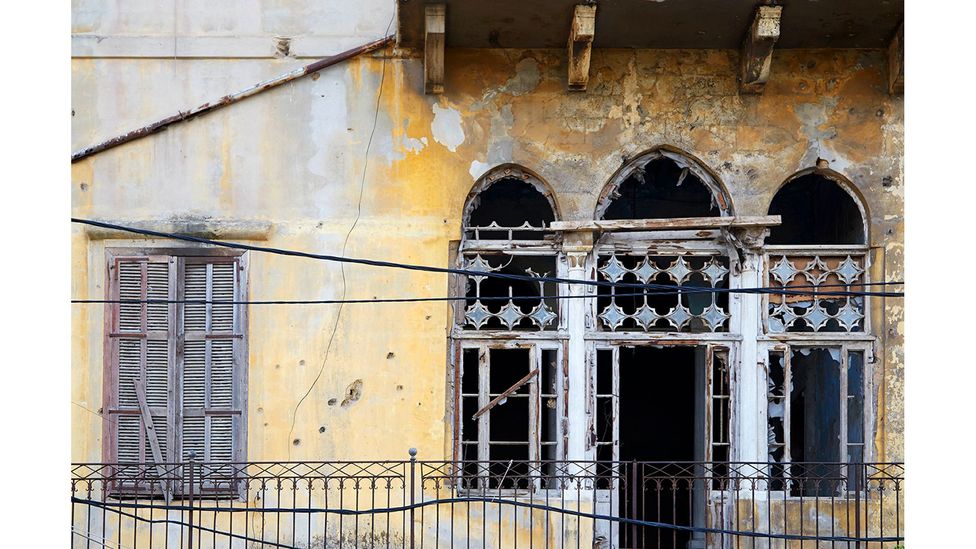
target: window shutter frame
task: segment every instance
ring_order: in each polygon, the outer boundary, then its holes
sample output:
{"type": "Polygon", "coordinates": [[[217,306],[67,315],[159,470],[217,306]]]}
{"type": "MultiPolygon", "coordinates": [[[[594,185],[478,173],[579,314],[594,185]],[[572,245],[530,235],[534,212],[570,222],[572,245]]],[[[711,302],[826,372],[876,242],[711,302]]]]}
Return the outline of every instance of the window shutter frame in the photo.
{"type": "MultiPolygon", "coordinates": [[[[184,407],[182,393],[185,355],[184,304],[174,302],[184,298],[184,273],[186,263],[231,264],[234,287],[232,298],[236,301],[246,301],[248,293],[248,262],[246,253],[238,251],[199,249],[141,248],[107,248],[106,252],[105,295],[108,300],[103,309],[103,366],[102,387],[103,414],[102,458],[104,463],[118,463],[119,437],[118,415],[141,417],[135,406],[131,411],[127,407],[120,413],[119,379],[120,375],[119,339],[140,340],[140,378],[145,380],[148,339],[160,339],[158,329],[151,336],[146,330],[149,321],[149,304],[140,304],[140,332],[125,332],[132,335],[122,335],[119,326],[122,304],[118,303],[121,289],[120,264],[132,261],[144,265],[151,263],[168,264],[166,298],[175,301],[166,306],[167,389],[165,407],[151,406],[158,436],[165,432],[165,440],[158,438],[160,445],[165,447],[163,459],[168,464],[182,461],[184,407]],[[166,419],[165,430],[160,428],[157,414],[166,419]]],[[[204,341],[232,341],[231,359],[230,404],[212,416],[232,417],[230,463],[245,461],[247,445],[248,327],[247,306],[235,303],[232,307],[233,319],[230,331],[225,331],[222,337],[203,337],[204,341]]],[[[143,427],[140,431],[140,470],[155,470],[143,427]]],[[[140,298],[147,298],[148,266],[141,268],[140,298]]],[[[112,490],[143,490],[137,483],[117,483],[112,490]]],[[[210,487],[219,493],[232,492],[240,488],[230,483],[210,487]]],[[[200,455],[196,459],[202,463],[207,456],[200,455]]]]}

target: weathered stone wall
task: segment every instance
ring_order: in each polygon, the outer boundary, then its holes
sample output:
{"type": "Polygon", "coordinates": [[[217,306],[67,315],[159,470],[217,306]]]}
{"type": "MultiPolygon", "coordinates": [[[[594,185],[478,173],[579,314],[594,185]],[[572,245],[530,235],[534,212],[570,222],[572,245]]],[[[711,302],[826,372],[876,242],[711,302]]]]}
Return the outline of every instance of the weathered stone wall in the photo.
{"type": "MultiPolygon", "coordinates": [[[[884,52],[861,50],[777,51],[764,95],[739,96],[735,79],[738,53],[724,50],[594,50],[588,91],[567,93],[564,50],[447,50],[445,95],[423,95],[422,60],[390,51],[363,57],[73,165],[73,216],[124,222],[151,220],[266,221],[273,226],[263,245],[331,253],[346,255],[434,265],[447,264],[449,240],[458,239],[463,201],[478,177],[497,164],[514,162],[534,171],[553,188],[562,219],[591,219],[600,192],[626,159],[659,144],[680,148],[710,167],[729,191],[736,214],[762,215],[784,179],[822,159],[852,183],[869,213],[875,279],[902,279],[903,99],[886,94],[884,52]]],[[[345,459],[402,458],[410,446],[419,447],[422,459],[443,457],[447,452],[445,372],[448,307],[441,303],[382,305],[251,307],[250,328],[248,457],[252,459],[345,459]],[[321,370],[323,374],[296,414],[296,405],[321,370]],[[358,387],[359,398],[341,406],[349,387],[358,387]]],[[[73,149],[78,148],[290,70],[310,60],[274,57],[274,35],[291,29],[318,30],[313,3],[263,2],[249,24],[249,6],[228,24],[206,9],[195,23],[163,13],[152,15],[81,2],[75,5],[76,55],[72,65],[73,149]],[[153,54],[149,34],[165,38],[172,21],[207,58],[153,54]],[[256,54],[240,59],[231,44],[256,54]],[[312,10],[304,20],[289,10],[312,10]]],[[[325,299],[446,295],[445,276],[348,265],[343,279],[338,265],[251,253],[251,299],[325,299]]],[[[73,460],[101,458],[102,307],[76,304],[73,310],[73,460]]],[[[898,300],[876,301],[875,332],[888,336],[877,349],[876,381],[881,382],[879,459],[902,458],[902,306],[898,300]]],[[[355,4],[363,11],[327,25],[333,31],[303,38],[307,52],[331,53],[382,36],[393,7],[378,1],[355,4]]],[[[142,240],[93,240],[78,225],[73,228],[73,297],[104,297],[104,247],[148,243],[142,240]]]]}

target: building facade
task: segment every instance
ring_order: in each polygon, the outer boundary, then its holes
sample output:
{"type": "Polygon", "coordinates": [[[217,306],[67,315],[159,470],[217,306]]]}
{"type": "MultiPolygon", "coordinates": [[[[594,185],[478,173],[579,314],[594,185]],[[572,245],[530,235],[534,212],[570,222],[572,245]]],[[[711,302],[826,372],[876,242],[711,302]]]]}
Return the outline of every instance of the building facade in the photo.
{"type": "Polygon", "coordinates": [[[192,3],[94,0],[73,3],[72,132],[75,151],[385,36],[396,37],[381,47],[131,141],[72,159],[72,216],[101,224],[72,224],[72,288],[72,306],[73,546],[290,546],[493,546],[682,547],[866,543],[893,548],[900,543],[903,435],[903,306],[897,294],[903,266],[903,182],[900,3],[812,2],[770,6],[749,2],[697,2],[694,10],[669,2],[425,3],[409,1],[192,3]],[[258,247],[453,269],[454,274],[281,255],[258,247]],[[173,235],[246,245],[236,249],[173,235]],[[363,510],[348,517],[324,509],[363,510]]]}

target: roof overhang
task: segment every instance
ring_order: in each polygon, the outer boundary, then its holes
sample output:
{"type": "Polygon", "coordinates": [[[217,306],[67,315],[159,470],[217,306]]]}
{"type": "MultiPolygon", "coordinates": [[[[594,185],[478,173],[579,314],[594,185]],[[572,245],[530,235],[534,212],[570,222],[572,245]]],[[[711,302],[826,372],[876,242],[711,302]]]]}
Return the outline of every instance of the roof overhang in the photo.
{"type": "Polygon", "coordinates": [[[647,48],[736,49],[740,47],[758,6],[770,4],[782,6],[781,35],[776,44],[777,49],[816,48],[887,48],[904,15],[903,0],[785,0],[777,2],[762,2],[754,0],[601,0],[594,2],[583,0],[437,0],[398,0],[398,44],[405,48],[423,48],[425,32],[425,4],[442,4],[446,5],[446,46],[450,48],[565,48],[576,4],[594,4],[598,6],[593,48],[647,48]]]}

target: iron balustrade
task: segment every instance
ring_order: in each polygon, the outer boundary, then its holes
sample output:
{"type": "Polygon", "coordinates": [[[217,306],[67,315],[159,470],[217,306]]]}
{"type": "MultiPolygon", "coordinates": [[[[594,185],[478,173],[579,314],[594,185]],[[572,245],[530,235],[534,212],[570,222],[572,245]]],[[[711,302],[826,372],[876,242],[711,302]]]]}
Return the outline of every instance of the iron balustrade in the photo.
{"type": "Polygon", "coordinates": [[[902,463],[629,462],[601,461],[435,461],[411,459],[399,461],[286,462],[134,464],[73,464],[71,478],[72,548],[308,548],[317,547],[422,548],[432,547],[497,548],[654,548],[897,547],[902,544],[904,468],[902,463]]]}

